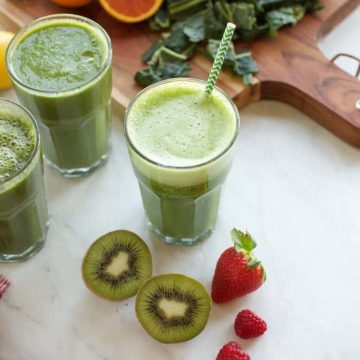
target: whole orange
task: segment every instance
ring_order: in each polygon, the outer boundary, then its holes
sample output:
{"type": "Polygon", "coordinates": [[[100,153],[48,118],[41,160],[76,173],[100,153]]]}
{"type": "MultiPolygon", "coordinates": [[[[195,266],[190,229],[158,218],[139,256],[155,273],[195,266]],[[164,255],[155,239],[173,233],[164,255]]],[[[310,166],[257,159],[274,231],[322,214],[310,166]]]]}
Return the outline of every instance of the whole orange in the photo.
{"type": "Polygon", "coordinates": [[[53,2],[59,5],[67,7],[80,7],[88,4],[92,2],[94,0],[50,0],[53,2]]]}

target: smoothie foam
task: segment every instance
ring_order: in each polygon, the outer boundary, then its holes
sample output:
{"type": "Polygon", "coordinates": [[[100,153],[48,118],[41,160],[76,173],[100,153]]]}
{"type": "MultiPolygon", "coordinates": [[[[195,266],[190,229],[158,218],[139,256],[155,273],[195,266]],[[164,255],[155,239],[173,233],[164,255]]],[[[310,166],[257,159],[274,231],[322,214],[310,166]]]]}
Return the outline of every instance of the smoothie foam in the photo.
{"type": "Polygon", "coordinates": [[[141,149],[141,153],[151,160],[164,166],[183,167],[195,166],[206,162],[221,154],[233,139],[236,128],[236,120],[233,109],[229,103],[220,92],[216,91],[209,97],[205,94],[203,84],[181,82],[164,84],[141,96],[131,109],[128,120],[128,133],[133,144],[137,149],[141,149]]]}
{"type": "Polygon", "coordinates": [[[11,65],[14,72],[22,83],[35,89],[49,92],[64,91],[81,86],[100,73],[105,63],[108,56],[106,41],[100,32],[91,28],[84,23],[67,21],[57,22],[50,20],[32,29],[21,39],[14,52],[11,65]]]}
{"type": "Polygon", "coordinates": [[[26,120],[16,116],[2,113],[0,109],[0,185],[20,171],[24,168],[31,157],[36,146],[36,130],[26,120]]]}

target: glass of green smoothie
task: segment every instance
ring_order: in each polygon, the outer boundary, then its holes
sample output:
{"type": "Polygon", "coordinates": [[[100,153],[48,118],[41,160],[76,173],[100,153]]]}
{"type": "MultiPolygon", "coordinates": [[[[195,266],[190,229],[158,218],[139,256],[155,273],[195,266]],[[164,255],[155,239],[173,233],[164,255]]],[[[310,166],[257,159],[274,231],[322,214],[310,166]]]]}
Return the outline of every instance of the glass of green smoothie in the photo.
{"type": "Polygon", "coordinates": [[[48,214],[45,196],[43,176],[43,163],[41,154],[39,130],[34,118],[26,109],[10,101],[0,98],[0,262],[22,261],[33,255],[43,246],[48,228],[48,214]]]}
{"type": "Polygon", "coordinates": [[[205,81],[183,78],[178,78],[159,82],[146,88],[133,99],[126,112],[125,123],[125,131],[129,152],[138,181],[146,214],[151,229],[166,243],[191,245],[209,236],[214,229],[217,216],[222,186],[231,166],[233,149],[239,130],[239,113],[233,102],[222,90],[215,88],[210,96],[205,94],[205,81]]]}
{"type": "Polygon", "coordinates": [[[112,67],[112,54],[111,41],[105,30],[92,20],[76,15],[61,14],[41,18],[24,27],[13,39],[9,45],[6,56],[7,66],[19,100],[35,117],[39,122],[44,155],[47,162],[64,176],[73,177],[87,174],[105,162],[108,157],[111,113],[112,67]]]}

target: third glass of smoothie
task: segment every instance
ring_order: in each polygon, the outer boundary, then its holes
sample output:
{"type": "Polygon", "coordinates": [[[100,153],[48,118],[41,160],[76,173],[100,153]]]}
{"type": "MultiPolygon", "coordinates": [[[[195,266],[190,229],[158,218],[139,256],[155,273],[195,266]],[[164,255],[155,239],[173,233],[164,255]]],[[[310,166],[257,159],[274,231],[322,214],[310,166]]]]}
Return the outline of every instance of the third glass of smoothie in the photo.
{"type": "Polygon", "coordinates": [[[110,104],[112,83],[111,70],[112,49],[110,40],[104,29],[91,20],[80,16],[66,14],[43,17],[24,27],[13,39],[8,48],[6,59],[8,69],[20,102],[29,109],[39,122],[44,154],[47,162],[65,176],[79,176],[88,173],[106,161],[109,149],[110,115],[110,104]]]}
{"type": "Polygon", "coordinates": [[[41,155],[39,131],[36,121],[27,110],[10,101],[0,98],[0,262],[17,261],[24,261],[41,249],[44,243],[48,227],[49,220],[46,202],[43,177],[43,161],[41,155]]]}
{"type": "Polygon", "coordinates": [[[139,184],[144,206],[151,229],[166,243],[190,245],[209,236],[214,228],[217,216],[222,186],[231,166],[233,147],[239,131],[239,114],[232,100],[221,90],[216,87],[210,96],[205,95],[205,82],[193,79],[179,78],[160,82],[145,89],[131,102],[126,112],[125,129],[129,152],[139,184]]]}

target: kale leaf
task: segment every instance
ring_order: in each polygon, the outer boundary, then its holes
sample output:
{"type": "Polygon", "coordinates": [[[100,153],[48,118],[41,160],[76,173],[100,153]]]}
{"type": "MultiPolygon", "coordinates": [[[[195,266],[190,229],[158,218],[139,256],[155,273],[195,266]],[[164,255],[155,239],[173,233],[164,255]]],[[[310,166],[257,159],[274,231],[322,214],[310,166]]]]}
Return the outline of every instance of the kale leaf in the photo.
{"type": "Polygon", "coordinates": [[[197,14],[188,18],[188,19],[184,21],[179,23],[179,27],[192,43],[196,43],[204,41],[206,37],[206,33],[205,22],[204,12],[201,12],[197,14]]]}
{"type": "Polygon", "coordinates": [[[173,51],[169,49],[164,46],[160,46],[160,48],[153,52],[151,59],[147,62],[149,66],[148,67],[137,72],[135,76],[136,81],[143,86],[147,86],[159,81],[167,79],[176,77],[180,77],[184,75],[191,70],[191,68],[186,61],[186,56],[180,54],[173,51]]]}
{"type": "MultiPolygon", "coordinates": [[[[231,44],[225,57],[224,62],[224,67],[230,67],[234,73],[243,77],[243,83],[250,85],[252,82],[252,75],[259,71],[258,70],[257,66],[250,52],[246,50],[240,53],[236,54],[233,45],[231,44]]],[[[214,59],[217,53],[220,44],[219,40],[210,39],[206,50],[208,50],[203,53],[212,59],[214,59]]]]}
{"type": "Polygon", "coordinates": [[[305,9],[301,6],[295,6],[291,7],[285,7],[274,10],[267,13],[266,17],[269,27],[270,36],[275,37],[277,34],[277,30],[285,25],[294,25],[303,17],[305,13],[305,9]]]}

